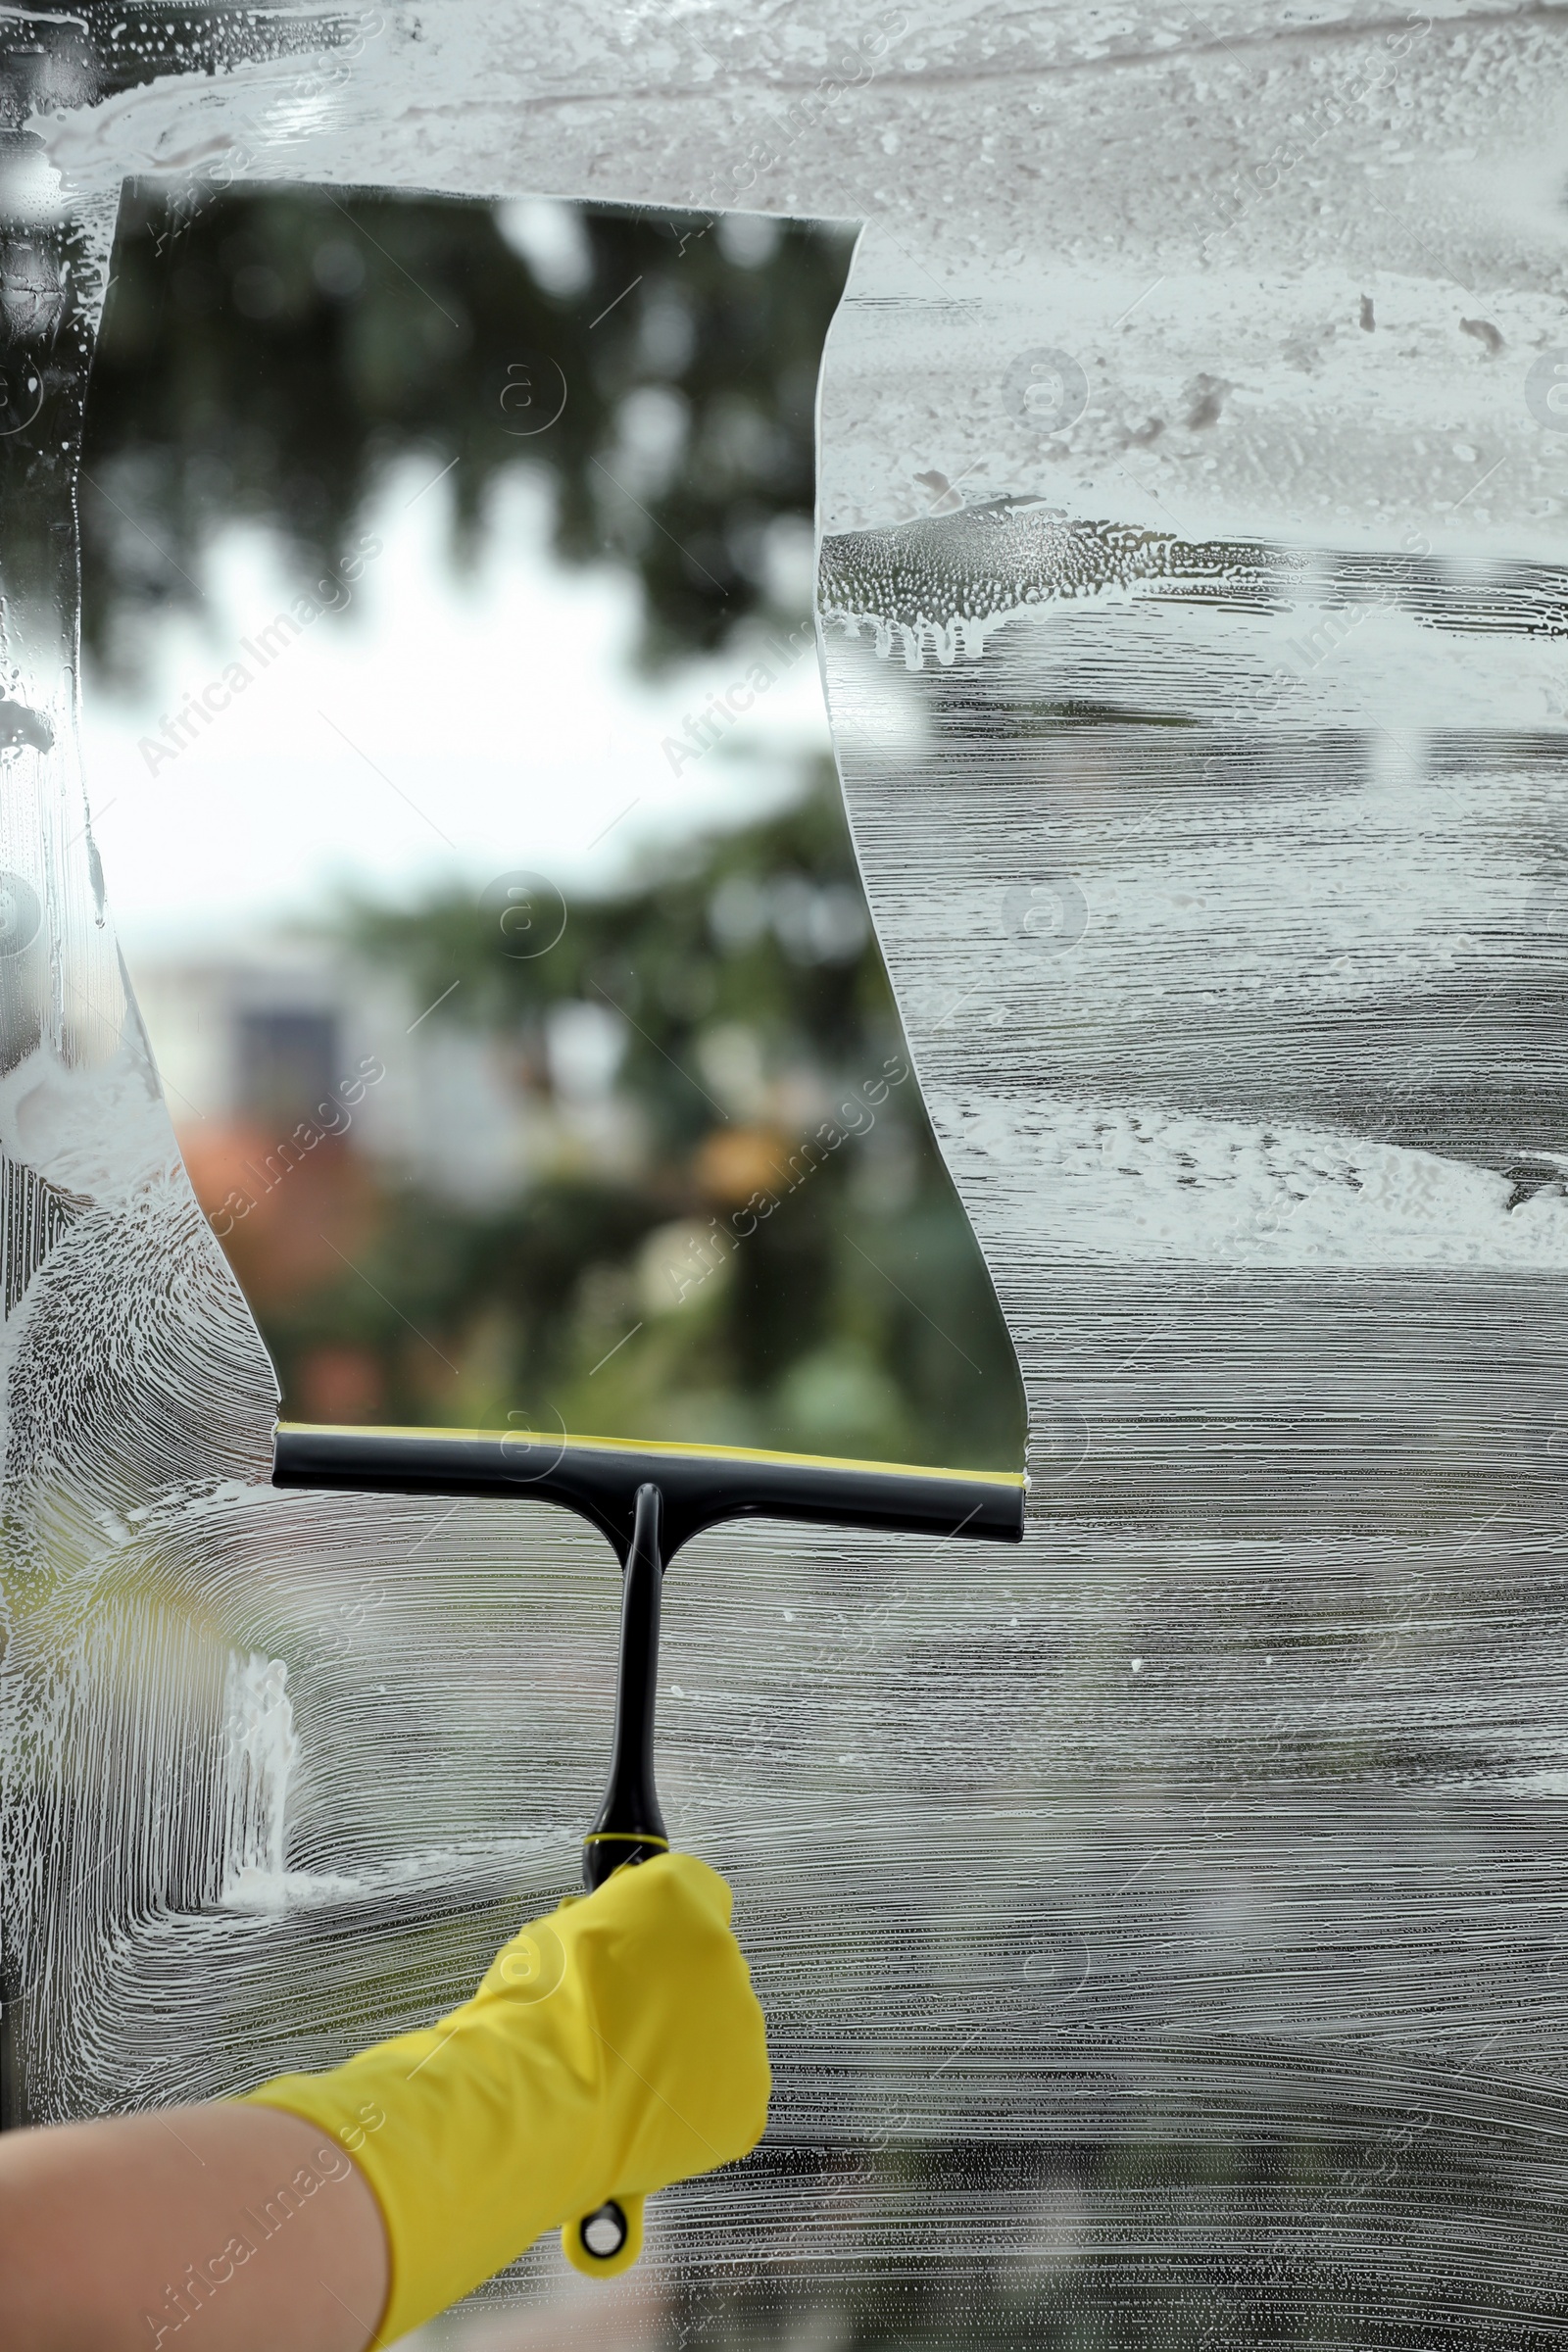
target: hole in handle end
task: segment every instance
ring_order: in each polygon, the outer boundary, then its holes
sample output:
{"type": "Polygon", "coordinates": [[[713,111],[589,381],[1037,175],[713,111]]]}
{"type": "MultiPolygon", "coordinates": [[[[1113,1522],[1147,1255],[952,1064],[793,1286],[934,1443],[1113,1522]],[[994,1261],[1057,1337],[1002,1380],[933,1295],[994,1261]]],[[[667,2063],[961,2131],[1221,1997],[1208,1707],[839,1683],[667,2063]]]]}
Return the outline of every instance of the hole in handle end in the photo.
{"type": "Polygon", "coordinates": [[[604,2278],[619,2276],[636,2263],[643,2244],[643,2199],[640,2195],[612,2198],[562,2230],[563,2249],[569,2264],[586,2277],[604,2278]]]}

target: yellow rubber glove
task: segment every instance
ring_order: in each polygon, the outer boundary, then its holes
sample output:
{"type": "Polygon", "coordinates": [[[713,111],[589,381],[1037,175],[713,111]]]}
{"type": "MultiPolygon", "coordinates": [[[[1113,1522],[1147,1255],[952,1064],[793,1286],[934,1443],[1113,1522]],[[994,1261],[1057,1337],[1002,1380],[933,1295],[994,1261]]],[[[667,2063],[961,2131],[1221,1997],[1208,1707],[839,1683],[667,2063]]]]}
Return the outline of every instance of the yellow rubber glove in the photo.
{"type": "Polygon", "coordinates": [[[693,1856],[672,1853],[616,1873],[591,1896],[568,1901],[505,1945],[472,1997],[429,2029],[393,2038],[323,2074],[285,2074],[247,2095],[250,2102],[285,2109],[334,2134],[368,2178],[384,2217],[391,2263],[389,2297],[372,2345],[389,2345],[509,2264],[544,2230],[575,2223],[611,2198],[623,2203],[638,2238],[641,2195],[744,2156],[762,2134],[770,2087],[763,2021],[729,1923],[733,1898],[724,1880],[693,1856]]]}

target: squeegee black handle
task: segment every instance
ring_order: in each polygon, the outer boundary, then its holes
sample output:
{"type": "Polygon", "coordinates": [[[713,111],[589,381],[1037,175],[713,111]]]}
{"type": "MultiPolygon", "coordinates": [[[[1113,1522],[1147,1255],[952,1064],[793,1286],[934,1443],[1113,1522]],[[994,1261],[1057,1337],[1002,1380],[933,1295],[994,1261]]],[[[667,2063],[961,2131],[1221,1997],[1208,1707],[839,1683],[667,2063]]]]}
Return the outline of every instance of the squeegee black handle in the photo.
{"type": "MultiPolygon", "coordinates": [[[[583,1842],[583,1880],[590,1893],[622,1865],[643,1863],[668,1851],[668,1840],[655,1787],[653,1754],[663,1564],[662,1554],[662,1493],[656,1483],[643,1483],[636,1489],[632,1532],[624,1564],[621,1627],[614,1729],[609,1789],[597,1822],[583,1842]]],[[[636,2261],[642,2241],[642,2197],[612,2198],[567,2227],[563,2235],[567,2257],[580,2272],[613,2275],[636,2261]]]]}
{"type": "Polygon", "coordinates": [[[655,1786],[654,1745],[662,1573],[662,1494],[652,1482],[637,1488],[632,1537],[625,1561],[615,1718],[609,1788],[602,1811],[583,1844],[583,1880],[591,1892],[621,1864],[642,1862],[668,1850],[668,1838],[655,1786]]]}

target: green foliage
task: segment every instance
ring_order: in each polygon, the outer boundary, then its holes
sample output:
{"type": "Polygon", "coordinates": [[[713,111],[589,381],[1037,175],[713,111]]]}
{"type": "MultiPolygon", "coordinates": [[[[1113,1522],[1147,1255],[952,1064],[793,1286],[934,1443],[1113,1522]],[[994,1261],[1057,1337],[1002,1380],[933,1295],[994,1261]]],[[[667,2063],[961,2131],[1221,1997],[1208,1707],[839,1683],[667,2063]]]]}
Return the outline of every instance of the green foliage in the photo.
{"type": "Polygon", "coordinates": [[[710,648],[768,604],[769,527],[784,515],[810,522],[814,482],[814,396],[821,347],[849,264],[843,232],[791,224],[751,268],[726,259],[711,220],[582,207],[589,274],[571,294],[548,292],[485,205],[357,192],[236,191],[172,210],[163,191],[131,187],[124,201],[88,406],[82,512],[88,649],[108,669],[131,670],[146,622],[163,606],[197,602],[203,548],[218,526],[244,515],[274,526],[308,577],[340,560],[382,467],[416,448],[447,466],[460,537],[472,538],[496,473],[520,463],[547,469],[558,491],[557,550],[570,561],[620,559],[642,581],[650,661],[710,648]]]}
{"type": "Polygon", "coordinates": [[[618,1177],[571,1160],[569,1122],[562,1160],[502,1208],[468,1214],[412,1189],[395,1198],[362,1269],[268,1320],[284,1377],[322,1344],[368,1348],[381,1366],[394,1418],[504,1425],[509,1414],[540,1427],[1012,1467],[1020,1457],[1023,1419],[1010,1348],[984,1267],[926,1123],[879,954],[864,917],[836,786],[828,771],[808,799],[763,825],[700,846],[613,897],[573,902],[557,945],[522,958],[494,907],[449,892],[413,908],[363,902],[344,914],[342,934],[356,956],[401,975],[422,1000],[446,999],[433,1020],[478,1028],[501,1045],[544,1114],[552,1107],[550,1022],[564,1008],[600,1005],[621,1048],[612,1095],[639,1145],[618,1177]]]}
{"type": "Polygon", "coordinates": [[[517,1035],[537,1059],[544,1017],[553,1005],[584,1000],[610,1007],[627,1024],[620,1081],[648,1113],[666,1152],[688,1149],[713,1125],[718,1105],[698,1073],[697,1041],[722,1022],[748,1025],[775,1070],[797,1062],[832,1086],[866,1079],[901,1043],[897,1011],[869,923],[833,772],[823,768],[804,801],[767,822],[670,852],[615,896],[573,904],[557,944],[538,956],[523,956],[498,911],[454,888],[412,910],[368,902],[347,907],[343,934],[360,954],[399,969],[427,1003],[459,983],[446,1016],[517,1035]]]}

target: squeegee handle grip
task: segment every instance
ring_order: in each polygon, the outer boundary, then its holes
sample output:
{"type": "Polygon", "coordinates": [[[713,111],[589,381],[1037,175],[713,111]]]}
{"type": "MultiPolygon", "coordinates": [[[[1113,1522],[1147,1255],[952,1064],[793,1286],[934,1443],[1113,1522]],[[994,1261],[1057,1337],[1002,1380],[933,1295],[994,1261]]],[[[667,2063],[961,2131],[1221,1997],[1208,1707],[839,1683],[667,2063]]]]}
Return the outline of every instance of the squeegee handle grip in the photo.
{"type": "MultiPolygon", "coordinates": [[[[632,1538],[625,1562],[614,1731],[609,1789],[601,1813],[583,1844],[583,1879],[591,1892],[622,1865],[641,1863],[668,1850],[668,1838],[656,1790],[653,1753],[662,1576],[661,1489],[648,1483],[637,1490],[632,1538]]],[[[563,2246],[569,2264],[586,2275],[609,2278],[630,2268],[642,2250],[642,2196],[613,2199],[563,2230],[563,2246]]]]}
{"type": "Polygon", "coordinates": [[[625,1561],[614,1730],[609,1787],[603,1809],[583,1844],[583,1880],[590,1892],[622,1864],[643,1862],[668,1850],[668,1838],[655,1784],[654,1745],[662,1576],[662,1497],[659,1487],[650,1483],[637,1490],[632,1537],[625,1561]]]}

